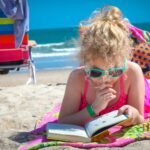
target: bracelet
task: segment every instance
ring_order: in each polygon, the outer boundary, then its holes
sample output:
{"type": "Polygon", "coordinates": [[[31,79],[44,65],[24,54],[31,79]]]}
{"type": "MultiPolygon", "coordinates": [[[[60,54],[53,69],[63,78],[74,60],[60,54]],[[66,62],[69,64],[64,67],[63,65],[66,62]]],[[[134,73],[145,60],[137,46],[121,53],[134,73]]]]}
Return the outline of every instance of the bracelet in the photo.
{"type": "Polygon", "coordinates": [[[96,115],[95,111],[93,109],[92,105],[88,105],[87,107],[87,111],[90,116],[92,117],[96,115]]]}

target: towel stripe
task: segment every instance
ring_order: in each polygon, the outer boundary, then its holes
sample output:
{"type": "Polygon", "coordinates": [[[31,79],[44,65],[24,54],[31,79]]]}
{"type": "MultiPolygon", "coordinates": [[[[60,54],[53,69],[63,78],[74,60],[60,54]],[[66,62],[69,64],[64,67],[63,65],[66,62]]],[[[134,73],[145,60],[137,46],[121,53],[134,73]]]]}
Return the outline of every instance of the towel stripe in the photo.
{"type": "Polygon", "coordinates": [[[0,24],[2,25],[4,25],[7,24],[5,25],[10,24],[14,24],[16,22],[14,20],[7,18],[0,18],[0,24]]]}
{"type": "Polygon", "coordinates": [[[2,35],[0,35],[0,44],[6,44],[11,43],[15,43],[15,35],[13,34],[4,35],[6,34],[2,35]]]}
{"type": "Polygon", "coordinates": [[[15,35],[13,34],[8,35],[10,34],[6,35],[0,35],[0,50],[3,49],[15,48],[15,35]]]}
{"type": "Polygon", "coordinates": [[[14,33],[14,29],[13,24],[8,24],[10,25],[0,25],[0,34],[13,34],[14,33]]]}

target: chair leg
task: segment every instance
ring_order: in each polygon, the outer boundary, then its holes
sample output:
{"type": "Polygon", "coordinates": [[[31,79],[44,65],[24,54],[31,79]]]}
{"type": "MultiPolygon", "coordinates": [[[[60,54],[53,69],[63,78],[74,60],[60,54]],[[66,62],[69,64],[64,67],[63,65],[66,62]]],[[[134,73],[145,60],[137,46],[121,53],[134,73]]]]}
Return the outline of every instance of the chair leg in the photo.
{"type": "Polygon", "coordinates": [[[26,81],[26,85],[35,84],[36,84],[36,78],[35,71],[36,73],[35,68],[35,66],[33,62],[31,61],[30,60],[29,66],[30,76],[27,82],[26,81]]]}

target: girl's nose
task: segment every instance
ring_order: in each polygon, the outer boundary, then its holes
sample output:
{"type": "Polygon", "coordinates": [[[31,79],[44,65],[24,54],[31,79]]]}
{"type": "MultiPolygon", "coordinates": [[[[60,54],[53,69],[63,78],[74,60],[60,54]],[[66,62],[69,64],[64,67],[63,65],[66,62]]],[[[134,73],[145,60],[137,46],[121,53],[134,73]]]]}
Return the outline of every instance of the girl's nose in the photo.
{"type": "Polygon", "coordinates": [[[105,82],[109,82],[111,79],[109,75],[105,75],[103,76],[102,77],[102,81],[105,82]]]}

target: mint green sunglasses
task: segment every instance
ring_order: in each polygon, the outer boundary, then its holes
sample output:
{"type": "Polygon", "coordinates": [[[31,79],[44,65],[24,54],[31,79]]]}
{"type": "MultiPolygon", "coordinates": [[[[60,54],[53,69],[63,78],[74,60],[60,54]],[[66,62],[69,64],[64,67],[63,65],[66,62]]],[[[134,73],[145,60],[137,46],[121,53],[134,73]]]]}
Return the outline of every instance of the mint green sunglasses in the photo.
{"type": "Polygon", "coordinates": [[[95,68],[87,68],[85,67],[86,74],[90,77],[93,78],[97,78],[101,77],[105,75],[108,75],[112,77],[113,78],[118,77],[122,75],[126,69],[126,58],[124,61],[124,66],[119,68],[114,67],[112,68],[108,68],[110,69],[106,70],[95,68]]]}

